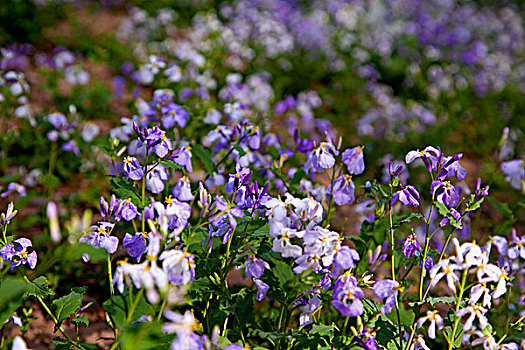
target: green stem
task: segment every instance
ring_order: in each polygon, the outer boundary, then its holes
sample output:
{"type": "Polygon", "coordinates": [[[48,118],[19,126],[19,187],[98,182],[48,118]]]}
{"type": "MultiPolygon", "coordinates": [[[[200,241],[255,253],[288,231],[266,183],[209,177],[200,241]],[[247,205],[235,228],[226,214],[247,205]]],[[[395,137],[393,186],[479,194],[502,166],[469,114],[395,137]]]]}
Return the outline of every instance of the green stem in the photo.
{"type": "Polygon", "coordinates": [[[457,327],[460,321],[461,317],[457,317],[457,311],[459,310],[463,294],[465,289],[465,285],[468,271],[468,269],[465,269],[463,273],[462,280],[458,296],[456,300],[455,319],[454,326],[452,331],[453,332],[449,334],[449,345],[448,349],[451,350],[455,347],[454,346],[456,339],[455,335],[456,333],[457,327]]]}
{"type": "MultiPolygon", "coordinates": [[[[390,234],[391,248],[392,252],[391,257],[391,266],[392,280],[396,281],[395,266],[395,250],[394,231],[393,227],[392,208],[391,204],[389,204],[389,212],[390,234]]],[[[395,306],[397,315],[399,332],[399,343],[398,348],[401,349],[403,348],[403,342],[402,327],[400,317],[398,300],[398,296],[396,293],[395,298],[395,306]]],[[[392,198],[392,183],[390,189],[390,194],[392,198]]]]}
{"type": "Polygon", "coordinates": [[[115,296],[114,295],[114,288],[112,282],[113,278],[112,273],[112,267],[110,254],[108,252],[107,257],[107,265],[109,282],[110,292],[111,297],[115,296]]]}
{"type": "Polygon", "coordinates": [[[326,219],[326,224],[329,224],[330,222],[331,214],[331,210],[333,199],[333,184],[335,176],[336,170],[336,166],[334,163],[332,175],[330,181],[330,188],[332,193],[330,195],[329,200],[329,204],[326,219]]]}
{"type": "Polygon", "coordinates": [[[162,315],[165,308],[167,304],[167,300],[165,297],[162,303],[161,307],[157,316],[157,321],[160,321],[162,315]]]}
{"type": "Polygon", "coordinates": [[[425,264],[428,252],[429,243],[430,239],[429,238],[430,222],[434,208],[434,205],[432,205],[427,219],[426,221],[425,236],[425,246],[424,250],[422,267],[420,276],[419,287],[419,296],[420,302],[423,298],[423,290],[424,276],[426,275],[426,271],[425,264]]]}
{"type": "Polygon", "coordinates": [[[127,316],[126,321],[128,324],[132,321],[133,315],[138,304],[143,293],[144,289],[145,288],[141,288],[139,292],[136,296],[133,302],[128,311],[128,315],[127,316]]]}

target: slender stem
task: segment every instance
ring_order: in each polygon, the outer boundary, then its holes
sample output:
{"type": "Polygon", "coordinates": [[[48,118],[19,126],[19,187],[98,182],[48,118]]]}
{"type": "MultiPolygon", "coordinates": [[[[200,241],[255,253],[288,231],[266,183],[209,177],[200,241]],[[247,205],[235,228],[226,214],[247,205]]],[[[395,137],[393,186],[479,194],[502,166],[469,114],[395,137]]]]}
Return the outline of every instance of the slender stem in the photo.
{"type": "MultiPolygon", "coordinates": [[[[392,205],[389,203],[389,223],[391,247],[392,252],[391,257],[391,266],[392,280],[396,281],[395,266],[395,241],[393,225],[392,209],[392,205]]],[[[398,300],[398,296],[396,293],[395,298],[395,306],[398,320],[399,336],[399,343],[398,348],[401,349],[403,348],[403,342],[402,327],[400,317],[398,300]]],[[[391,183],[390,185],[390,195],[392,198],[393,192],[393,188],[391,183]]]]}
{"type": "Polygon", "coordinates": [[[141,288],[139,292],[136,296],[133,302],[128,311],[128,315],[127,316],[126,321],[128,324],[132,321],[133,315],[141,297],[143,293],[144,289],[145,288],[141,288]]]}
{"type": "Polygon", "coordinates": [[[165,308],[167,304],[167,298],[164,298],[163,302],[162,303],[161,307],[157,316],[157,321],[160,321],[162,315],[165,308]]]}
{"type": "Polygon", "coordinates": [[[468,269],[465,269],[463,273],[462,280],[460,288],[459,293],[456,300],[455,319],[454,326],[452,331],[453,332],[449,334],[449,345],[448,349],[451,350],[455,347],[454,346],[456,339],[455,335],[456,333],[457,327],[461,318],[457,316],[457,311],[459,310],[462,298],[465,288],[465,284],[468,271],[468,269]]]}
{"type": "MultiPolygon", "coordinates": [[[[67,341],[72,344],[78,348],[82,350],[86,349],[70,338],[65,331],[62,326],[61,324],[60,326],[58,320],[50,309],[40,296],[36,296],[37,299],[48,314],[52,319],[55,324],[67,341]]],[[[23,277],[24,279],[27,283],[31,283],[25,274],[23,277]]]]}
{"type": "Polygon", "coordinates": [[[432,204],[428,217],[426,221],[425,236],[425,245],[423,257],[423,261],[421,271],[419,285],[419,297],[420,301],[422,300],[423,296],[423,286],[424,278],[426,274],[426,268],[425,264],[427,257],[430,238],[429,236],[430,226],[430,220],[431,220],[434,208],[434,205],[432,204]]]}
{"type": "Polygon", "coordinates": [[[107,257],[107,265],[109,282],[110,292],[111,297],[115,296],[114,295],[113,279],[112,272],[112,267],[110,254],[108,252],[107,257]]]}
{"type": "Polygon", "coordinates": [[[332,175],[330,181],[330,190],[331,192],[329,198],[329,202],[327,214],[326,219],[326,224],[329,224],[330,222],[331,214],[331,210],[333,199],[333,184],[335,176],[336,170],[336,166],[334,163],[332,175]]]}

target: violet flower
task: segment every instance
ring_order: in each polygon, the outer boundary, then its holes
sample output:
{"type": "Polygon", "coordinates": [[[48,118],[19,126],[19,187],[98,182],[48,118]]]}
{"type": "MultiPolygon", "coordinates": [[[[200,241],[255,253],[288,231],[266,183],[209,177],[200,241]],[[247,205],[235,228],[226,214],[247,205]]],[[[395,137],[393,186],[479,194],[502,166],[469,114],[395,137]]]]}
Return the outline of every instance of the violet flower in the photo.
{"type": "Polygon", "coordinates": [[[349,274],[344,274],[337,279],[335,283],[333,293],[332,295],[333,299],[331,303],[343,316],[347,316],[354,317],[362,315],[364,311],[364,307],[362,302],[360,299],[364,297],[364,293],[357,285],[357,280],[349,274]]]}
{"type": "Polygon", "coordinates": [[[144,175],[144,171],[139,162],[134,156],[129,156],[125,158],[124,159],[122,169],[124,175],[128,178],[136,181],[142,179],[144,175]]]}
{"type": "Polygon", "coordinates": [[[133,236],[127,232],[123,240],[123,245],[126,249],[128,253],[131,257],[136,258],[137,262],[139,262],[146,249],[147,234],[142,232],[138,232],[133,236]]]}
{"type": "Polygon", "coordinates": [[[33,251],[29,253],[27,249],[28,247],[32,247],[32,243],[29,239],[25,238],[19,238],[21,239],[14,240],[12,244],[7,244],[0,248],[0,256],[6,261],[12,261],[11,265],[10,270],[12,270],[16,267],[22,264],[28,264],[31,269],[35,268],[37,261],[37,253],[33,251]]]}
{"type": "Polygon", "coordinates": [[[431,195],[439,202],[451,207],[455,207],[459,202],[459,194],[455,187],[448,181],[433,181],[431,185],[431,195]]]}
{"type": "Polygon", "coordinates": [[[347,166],[348,170],[351,174],[356,175],[360,174],[364,172],[365,168],[363,153],[363,146],[358,146],[351,149],[345,150],[342,154],[342,162],[347,166]]]}
{"type": "Polygon", "coordinates": [[[352,176],[348,175],[343,175],[333,181],[333,192],[329,186],[328,192],[333,194],[334,201],[337,205],[341,205],[350,204],[354,202],[355,198],[354,196],[355,186],[352,180],[352,176]]]}
{"type": "Polygon", "coordinates": [[[265,269],[270,269],[270,267],[268,263],[258,258],[254,255],[251,255],[247,260],[245,264],[245,267],[246,277],[252,277],[258,279],[263,275],[265,269]]]}
{"type": "Polygon", "coordinates": [[[373,290],[376,296],[381,299],[386,299],[384,304],[381,309],[382,314],[388,314],[394,308],[395,304],[395,299],[398,293],[403,290],[398,281],[390,280],[377,279],[373,287],[373,290]]]}
{"type": "Polygon", "coordinates": [[[409,235],[408,235],[403,245],[403,249],[402,250],[404,254],[406,257],[410,257],[421,250],[421,247],[417,240],[417,238],[414,232],[413,232],[409,235]]]}
{"type": "Polygon", "coordinates": [[[410,185],[406,185],[402,190],[398,191],[395,193],[391,202],[391,206],[393,206],[398,199],[402,204],[407,206],[412,205],[416,207],[419,206],[419,201],[417,200],[421,197],[415,187],[410,185]]]}

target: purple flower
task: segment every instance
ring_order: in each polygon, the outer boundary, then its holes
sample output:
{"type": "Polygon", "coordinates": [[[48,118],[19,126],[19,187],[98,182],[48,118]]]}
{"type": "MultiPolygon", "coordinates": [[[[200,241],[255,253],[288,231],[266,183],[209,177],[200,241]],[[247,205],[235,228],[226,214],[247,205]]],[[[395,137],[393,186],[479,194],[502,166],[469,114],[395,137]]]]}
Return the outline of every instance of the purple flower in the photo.
{"type": "Polygon", "coordinates": [[[192,158],[191,150],[191,146],[188,144],[183,146],[181,143],[181,148],[180,148],[175,151],[171,157],[172,160],[177,164],[185,167],[187,171],[191,173],[193,170],[191,162],[191,156],[192,158]]]}
{"type": "Polygon", "coordinates": [[[375,340],[376,334],[372,329],[368,328],[362,330],[360,334],[360,338],[357,336],[354,337],[354,340],[361,346],[366,350],[379,350],[379,348],[375,340]]]}
{"type": "Polygon", "coordinates": [[[137,159],[133,156],[129,156],[125,158],[124,159],[122,168],[123,174],[127,176],[126,177],[136,181],[142,179],[144,175],[144,171],[137,159]]]}
{"type": "Polygon", "coordinates": [[[251,255],[247,260],[245,264],[245,268],[246,276],[248,277],[252,277],[258,279],[263,275],[265,269],[270,269],[270,267],[267,262],[258,258],[254,255],[251,255]]]}
{"type": "Polygon", "coordinates": [[[165,181],[168,181],[169,177],[168,173],[165,167],[159,164],[155,166],[148,166],[148,171],[146,175],[146,187],[150,192],[155,193],[161,193],[165,188],[165,181]]]}
{"type": "Polygon", "coordinates": [[[519,159],[517,160],[513,160],[502,163],[500,167],[502,171],[506,176],[506,181],[510,183],[511,187],[512,187],[518,190],[523,190],[525,187],[525,180],[524,182],[525,177],[524,173],[525,163],[523,160],[519,159]]]}
{"type": "Polygon", "coordinates": [[[73,152],[75,155],[75,156],[79,157],[80,155],[80,151],[75,141],[74,140],[70,140],[62,145],[62,149],[65,151],[73,152]]]}
{"type": "Polygon", "coordinates": [[[3,192],[0,196],[2,197],[6,197],[13,193],[13,192],[17,192],[21,195],[19,196],[25,197],[26,195],[26,190],[24,186],[20,184],[13,182],[11,183],[9,183],[7,187],[7,191],[3,192]]]}
{"type": "Polygon", "coordinates": [[[16,267],[22,264],[28,264],[31,269],[35,268],[37,261],[37,253],[34,251],[28,254],[27,247],[32,247],[32,243],[29,239],[25,238],[19,238],[21,239],[14,240],[12,244],[7,244],[3,246],[0,250],[0,256],[6,261],[12,261],[11,265],[10,270],[12,270],[16,267]]]}
{"type": "Polygon", "coordinates": [[[363,146],[358,146],[351,149],[345,150],[342,154],[342,162],[347,166],[348,170],[351,174],[356,175],[363,173],[365,167],[363,153],[363,146]]]}
{"type": "MultiPolygon", "coordinates": [[[[339,205],[351,204],[355,199],[354,194],[355,186],[352,180],[352,176],[348,175],[343,175],[333,181],[333,197],[336,204],[339,205]]],[[[328,191],[332,192],[329,186],[328,191]]]]}
{"type": "Polygon", "coordinates": [[[307,305],[301,307],[301,314],[299,319],[300,321],[300,326],[302,327],[306,325],[310,324],[314,322],[313,314],[318,310],[319,310],[322,304],[322,302],[318,296],[317,294],[313,294],[313,296],[309,299],[307,303],[304,300],[304,298],[302,298],[303,302],[307,305]]]}
{"type": "Polygon", "coordinates": [[[381,299],[386,299],[381,311],[384,314],[390,313],[390,311],[394,308],[395,304],[395,299],[399,291],[403,290],[398,281],[390,280],[377,279],[373,287],[373,290],[376,296],[381,299]]]}
{"type": "Polygon", "coordinates": [[[339,153],[331,142],[322,142],[321,144],[310,153],[309,153],[307,161],[304,166],[304,169],[307,174],[312,170],[315,172],[320,172],[326,169],[330,168],[335,165],[335,160],[334,155],[338,155],[339,153]]]}
{"type": "Polygon", "coordinates": [[[269,289],[269,286],[261,280],[254,278],[253,280],[258,289],[257,292],[256,297],[256,301],[261,301],[266,295],[269,289]]]}
{"type": "Polygon", "coordinates": [[[338,275],[340,270],[347,270],[356,266],[354,261],[359,261],[360,257],[358,253],[355,249],[352,249],[347,246],[341,246],[339,249],[337,245],[335,248],[336,252],[334,256],[333,263],[334,275],[338,275]]]}
{"type": "Polygon", "coordinates": [[[112,195],[109,205],[101,195],[99,203],[100,203],[100,213],[102,218],[114,216],[115,220],[116,221],[120,221],[121,217],[121,211],[123,203],[124,202],[120,200],[115,197],[115,195],[112,195]]]}
{"type": "Polygon", "coordinates": [[[225,187],[227,192],[233,192],[238,191],[240,187],[248,184],[252,174],[251,170],[248,168],[242,168],[238,162],[236,165],[236,174],[229,174],[229,179],[225,187]]]}
{"type": "Polygon", "coordinates": [[[348,317],[349,316],[353,317],[362,315],[364,311],[364,307],[362,302],[360,299],[364,297],[364,293],[357,285],[357,280],[349,274],[344,274],[336,280],[332,296],[333,298],[331,304],[343,315],[348,317]]]}
{"type": "Polygon", "coordinates": [[[407,206],[412,205],[416,207],[420,205],[419,204],[418,200],[420,196],[418,192],[414,187],[410,185],[406,185],[402,190],[396,192],[393,197],[391,204],[393,206],[398,199],[400,200],[402,204],[407,206]]]}
{"type": "Polygon", "coordinates": [[[410,257],[421,250],[421,247],[418,242],[415,233],[412,232],[406,239],[403,246],[403,252],[406,257],[410,257]]]}
{"type": "Polygon", "coordinates": [[[195,198],[191,190],[191,185],[190,187],[191,182],[188,177],[184,176],[182,176],[177,182],[173,188],[172,191],[173,196],[179,200],[180,201],[190,201],[194,199],[195,198]]]}
{"type": "MultiPolygon", "coordinates": [[[[461,220],[460,222],[461,216],[461,215],[456,209],[452,208],[450,208],[450,212],[456,221],[457,220],[460,225],[461,225],[461,220]]],[[[440,221],[440,222],[439,226],[442,227],[448,224],[449,224],[450,220],[449,218],[445,217],[440,221]]],[[[455,228],[458,229],[460,228],[455,228]]]]}
{"type": "MultiPolygon", "coordinates": [[[[425,276],[426,275],[426,271],[430,271],[433,268],[434,264],[433,260],[431,257],[427,257],[425,261],[425,268],[423,272],[425,276]]],[[[420,259],[419,266],[420,269],[424,268],[423,267],[423,259],[420,259]]]]}
{"type": "Polygon", "coordinates": [[[413,161],[418,158],[422,159],[428,171],[436,170],[439,160],[443,156],[439,148],[437,149],[431,146],[428,146],[422,151],[417,150],[408,152],[405,158],[406,163],[409,164],[413,161]]]}
{"type": "Polygon", "coordinates": [[[121,205],[120,215],[124,220],[129,221],[133,220],[138,214],[138,211],[136,206],[131,202],[131,198],[129,198],[124,201],[122,201],[122,207],[121,205]]]}
{"type": "Polygon", "coordinates": [[[127,251],[130,256],[137,259],[137,262],[140,262],[141,256],[145,253],[146,249],[147,234],[142,232],[138,232],[133,236],[128,233],[125,234],[123,241],[123,245],[127,251]]]}
{"type": "Polygon", "coordinates": [[[454,186],[448,181],[433,181],[431,187],[431,193],[434,198],[439,202],[452,207],[456,206],[459,202],[459,194],[454,186]]]}
{"type": "Polygon", "coordinates": [[[221,212],[211,219],[213,224],[217,220],[221,218],[223,215],[227,217],[229,223],[234,231],[237,226],[237,222],[234,217],[240,217],[244,216],[242,210],[236,207],[232,208],[221,196],[216,196],[216,200],[215,204],[216,208],[221,212]]]}
{"type": "Polygon", "coordinates": [[[110,235],[110,233],[114,226],[114,224],[107,222],[99,222],[98,225],[91,226],[89,232],[84,232],[84,234],[79,240],[79,242],[87,243],[91,245],[96,248],[104,247],[110,254],[115,253],[118,247],[119,242],[118,238],[110,235]]]}
{"type": "Polygon", "coordinates": [[[453,177],[456,173],[458,180],[463,180],[466,176],[466,171],[460,164],[458,160],[462,157],[461,153],[451,157],[444,157],[443,161],[444,163],[443,167],[438,179],[442,180],[446,177],[453,177]]]}
{"type": "Polygon", "coordinates": [[[7,209],[6,213],[4,213],[0,214],[0,225],[3,226],[4,226],[10,223],[11,220],[16,216],[17,212],[17,210],[14,210],[14,206],[13,202],[10,202],[7,209]]]}

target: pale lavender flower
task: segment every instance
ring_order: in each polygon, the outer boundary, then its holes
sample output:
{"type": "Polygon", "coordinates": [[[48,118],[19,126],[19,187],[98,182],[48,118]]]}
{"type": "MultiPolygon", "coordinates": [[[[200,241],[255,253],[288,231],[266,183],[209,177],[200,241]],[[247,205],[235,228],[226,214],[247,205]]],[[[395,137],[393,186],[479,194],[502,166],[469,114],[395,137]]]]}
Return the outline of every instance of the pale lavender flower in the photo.
{"type": "Polygon", "coordinates": [[[431,339],[435,339],[436,335],[436,325],[439,330],[443,329],[444,321],[442,317],[440,315],[438,310],[435,310],[431,311],[427,311],[427,312],[426,316],[422,317],[419,319],[417,325],[419,329],[427,320],[430,324],[428,327],[428,335],[431,339]]]}
{"type": "Polygon", "coordinates": [[[358,146],[351,149],[345,150],[342,154],[342,161],[347,167],[350,174],[355,175],[362,174],[365,169],[364,159],[363,154],[363,146],[358,146]]]}

